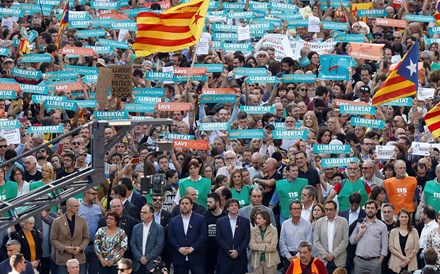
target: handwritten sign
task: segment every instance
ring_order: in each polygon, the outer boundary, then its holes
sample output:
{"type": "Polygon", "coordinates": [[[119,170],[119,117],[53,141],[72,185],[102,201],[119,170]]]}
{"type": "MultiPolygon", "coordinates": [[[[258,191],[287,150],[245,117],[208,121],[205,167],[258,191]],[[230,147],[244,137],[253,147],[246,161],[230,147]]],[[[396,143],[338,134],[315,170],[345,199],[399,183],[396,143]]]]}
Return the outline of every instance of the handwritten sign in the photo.
{"type": "Polygon", "coordinates": [[[130,66],[116,66],[110,68],[112,71],[111,89],[111,93],[114,98],[130,98],[132,94],[132,67],[130,66]]]}

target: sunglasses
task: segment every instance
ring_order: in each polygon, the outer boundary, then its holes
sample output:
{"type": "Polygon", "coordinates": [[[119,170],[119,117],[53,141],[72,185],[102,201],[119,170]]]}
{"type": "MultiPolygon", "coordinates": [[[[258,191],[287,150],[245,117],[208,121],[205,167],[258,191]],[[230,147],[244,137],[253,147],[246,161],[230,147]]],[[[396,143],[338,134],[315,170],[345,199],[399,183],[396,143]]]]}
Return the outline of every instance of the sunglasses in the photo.
{"type": "Polygon", "coordinates": [[[163,199],[159,198],[152,198],[153,203],[154,202],[160,201],[163,199]]]}
{"type": "Polygon", "coordinates": [[[72,142],[72,145],[81,145],[81,143],[79,142],[72,142]]]}
{"type": "Polygon", "coordinates": [[[118,268],[117,270],[121,272],[124,272],[126,270],[130,270],[127,268],[118,268]]]}
{"type": "Polygon", "coordinates": [[[0,148],[7,148],[7,145],[1,145],[0,148]]]}

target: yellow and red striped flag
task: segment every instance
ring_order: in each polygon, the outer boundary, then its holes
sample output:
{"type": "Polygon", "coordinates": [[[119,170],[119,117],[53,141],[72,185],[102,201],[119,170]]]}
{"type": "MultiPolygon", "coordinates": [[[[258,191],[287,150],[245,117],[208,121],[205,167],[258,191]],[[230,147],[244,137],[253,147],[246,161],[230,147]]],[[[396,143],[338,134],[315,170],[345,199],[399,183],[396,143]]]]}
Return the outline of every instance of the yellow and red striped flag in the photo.
{"type": "Polygon", "coordinates": [[[440,1],[437,1],[435,8],[434,13],[435,24],[438,26],[440,26],[440,1]]]}
{"type": "Polygon", "coordinates": [[[431,109],[424,117],[425,122],[429,130],[432,134],[433,137],[436,138],[440,137],[440,103],[439,103],[431,109]]]}
{"type": "Polygon", "coordinates": [[[416,94],[418,82],[418,44],[417,40],[411,48],[405,55],[397,65],[395,70],[393,70],[387,78],[382,84],[378,91],[374,95],[372,99],[372,105],[380,105],[401,98],[412,96],[416,94]]]}
{"type": "Polygon", "coordinates": [[[59,27],[58,34],[55,44],[56,44],[57,48],[60,48],[61,39],[63,31],[63,30],[69,26],[69,0],[67,0],[64,6],[63,11],[61,18],[59,27]]]}
{"type": "Polygon", "coordinates": [[[133,46],[136,56],[147,56],[154,53],[161,52],[170,52],[184,49],[196,44],[200,38],[204,25],[209,4],[209,0],[195,0],[179,5],[159,14],[148,12],[139,13],[137,17],[137,30],[135,42],[133,46]]]}

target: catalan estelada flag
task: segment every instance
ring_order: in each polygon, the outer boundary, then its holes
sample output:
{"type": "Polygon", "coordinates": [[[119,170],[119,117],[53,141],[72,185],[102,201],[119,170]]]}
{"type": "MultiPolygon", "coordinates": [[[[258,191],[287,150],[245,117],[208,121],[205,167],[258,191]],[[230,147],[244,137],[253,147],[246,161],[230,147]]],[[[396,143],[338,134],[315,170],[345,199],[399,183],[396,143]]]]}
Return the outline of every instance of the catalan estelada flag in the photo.
{"type": "Polygon", "coordinates": [[[209,0],[193,0],[193,1],[179,5],[159,14],[148,12],[139,13],[137,17],[137,30],[135,42],[133,46],[136,56],[147,56],[154,53],[161,52],[171,52],[187,48],[197,43],[201,35],[204,26],[209,3],[209,0]]]}
{"type": "Polygon", "coordinates": [[[69,26],[69,0],[67,0],[63,9],[63,12],[61,17],[60,24],[56,41],[56,45],[59,49],[60,46],[61,38],[63,30],[69,26]]]}
{"type": "Polygon", "coordinates": [[[431,109],[424,117],[425,122],[429,130],[432,134],[433,137],[436,138],[440,137],[440,103],[439,103],[431,109]]]}
{"type": "Polygon", "coordinates": [[[28,39],[23,36],[20,38],[20,42],[18,48],[18,55],[21,56],[24,54],[29,54],[30,52],[30,44],[28,40],[28,39]]]}
{"type": "Polygon", "coordinates": [[[372,105],[380,105],[397,99],[415,95],[417,90],[418,80],[418,40],[415,43],[396,66],[395,70],[393,70],[379,89],[374,95],[372,99],[372,105]]]}
{"type": "Polygon", "coordinates": [[[438,1],[437,2],[435,7],[434,16],[435,22],[437,26],[440,26],[440,0],[438,1]]]}

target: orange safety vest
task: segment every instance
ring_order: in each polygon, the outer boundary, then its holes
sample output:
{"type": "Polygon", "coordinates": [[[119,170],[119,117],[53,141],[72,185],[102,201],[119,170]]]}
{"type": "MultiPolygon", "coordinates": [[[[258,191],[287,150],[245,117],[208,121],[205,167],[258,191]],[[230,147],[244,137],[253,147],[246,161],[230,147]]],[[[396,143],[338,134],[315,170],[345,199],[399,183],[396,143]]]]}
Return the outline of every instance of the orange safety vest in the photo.
{"type": "Polygon", "coordinates": [[[416,177],[408,176],[403,179],[398,179],[394,177],[384,181],[384,185],[388,196],[389,202],[394,205],[395,209],[395,215],[402,209],[406,209],[410,212],[415,212],[414,197],[415,192],[417,187],[417,182],[416,177]]]}
{"type": "MultiPolygon", "coordinates": [[[[302,268],[301,267],[301,263],[300,258],[295,258],[297,259],[292,260],[293,264],[293,270],[291,274],[302,274],[303,272],[302,268]]],[[[318,269],[315,264],[315,261],[319,259],[314,257],[313,262],[311,265],[311,273],[315,273],[317,274],[319,273],[318,269]]]]}

